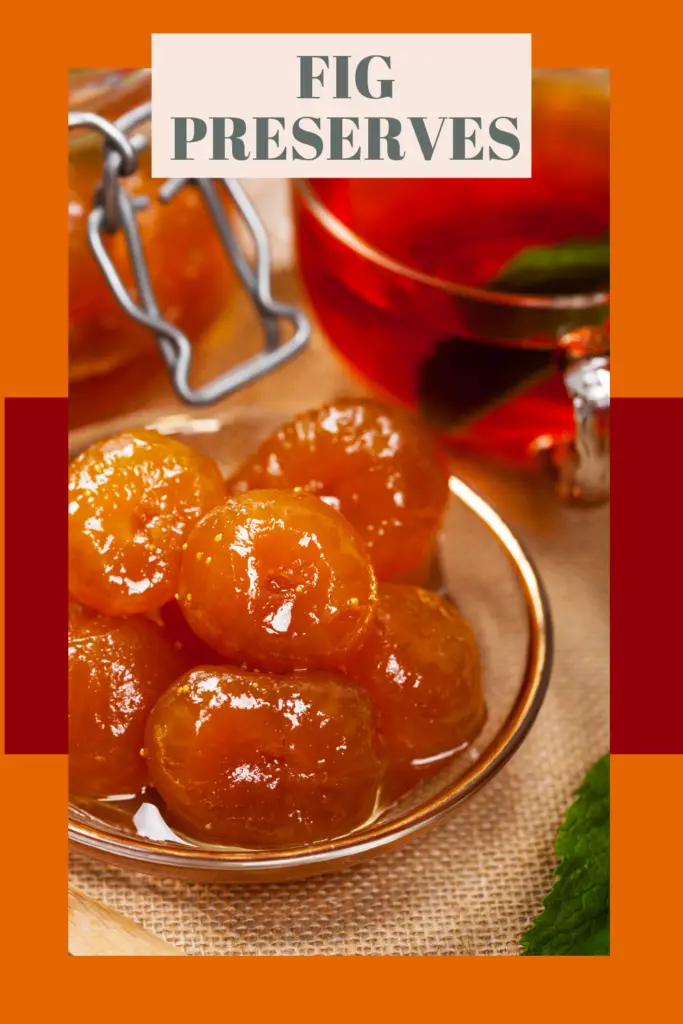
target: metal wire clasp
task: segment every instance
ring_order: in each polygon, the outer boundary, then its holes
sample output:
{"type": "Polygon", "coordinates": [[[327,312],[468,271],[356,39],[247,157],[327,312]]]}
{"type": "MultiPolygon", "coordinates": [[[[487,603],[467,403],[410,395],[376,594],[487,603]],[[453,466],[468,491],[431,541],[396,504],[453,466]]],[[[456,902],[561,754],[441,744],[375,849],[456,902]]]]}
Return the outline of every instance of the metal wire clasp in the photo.
{"type": "Polygon", "coordinates": [[[148,136],[128,134],[150,117],[151,105],[147,102],[112,123],[96,114],[69,112],[69,128],[90,128],[100,132],[104,137],[103,177],[96,191],[86,228],[89,245],[117,302],[130,317],[153,334],[177,395],[189,405],[200,406],[215,402],[275,369],[303,349],[310,337],[309,320],[300,309],[275,300],[271,293],[271,262],[268,238],[256,211],[238,182],[233,179],[169,179],[159,188],[158,199],[166,205],[184,188],[196,188],[206,205],[225,252],[257,308],[263,328],[263,351],[197,389],[190,384],[193,351],[191,343],[184,333],[163,318],[156,299],[137,222],[137,212],[149,204],[147,197],[131,197],[120,181],[137,170],[137,154],[149,145],[148,136]],[[123,231],[133,272],[137,296],[130,295],[103,243],[103,234],[123,231]],[[253,266],[241,250],[220,197],[220,188],[226,192],[247,229],[254,246],[255,256],[253,266]],[[279,320],[289,321],[293,327],[292,337],[280,342],[279,320]]]}

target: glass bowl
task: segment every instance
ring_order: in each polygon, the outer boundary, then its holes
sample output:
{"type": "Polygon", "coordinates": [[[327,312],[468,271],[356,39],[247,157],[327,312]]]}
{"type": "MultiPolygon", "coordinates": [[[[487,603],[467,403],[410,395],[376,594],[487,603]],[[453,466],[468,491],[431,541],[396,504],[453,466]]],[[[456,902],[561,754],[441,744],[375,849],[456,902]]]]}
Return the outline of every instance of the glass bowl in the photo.
{"type": "MultiPolygon", "coordinates": [[[[493,509],[458,477],[450,476],[451,497],[438,544],[431,582],[448,594],[472,623],[482,650],[488,719],[476,742],[374,820],[348,835],[298,848],[252,851],[188,842],[170,831],[150,827],[154,809],[148,804],[152,817],[118,817],[103,804],[81,805],[69,802],[69,841],[80,852],[130,870],[192,880],[233,883],[288,880],[341,869],[392,848],[432,826],[487,784],[519,747],[533,723],[547,691],[552,661],[552,623],[544,585],[521,543],[493,509]]],[[[145,427],[175,436],[212,455],[229,474],[283,419],[255,408],[235,408],[212,415],[187,413],[166,415],[136,414],[70,433],[70,457],[100,438],[127,429],[145,427]]]]}

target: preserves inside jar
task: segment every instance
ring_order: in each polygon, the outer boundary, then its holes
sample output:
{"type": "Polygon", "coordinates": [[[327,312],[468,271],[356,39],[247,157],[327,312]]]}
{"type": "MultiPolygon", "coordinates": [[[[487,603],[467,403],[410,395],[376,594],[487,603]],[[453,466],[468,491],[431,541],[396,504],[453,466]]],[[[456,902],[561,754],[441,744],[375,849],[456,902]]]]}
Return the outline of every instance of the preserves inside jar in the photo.
{"type": "MultiPolygon", "coordinates": [[[[138,171],[122,180],[123,187],[133,196],[146,197],[150,203],[136,215],[151,279],[163,318],[180,328],[193,341],[201,337],[221,313],[232,290],[234,275],[200,196],[190,186],[183,189],[166,205],[157,199],[162,180],[152,180],[149,147],[138,156],[138,171]]],[[[90,249],[86,235],[86,223],[102,173],[102,136],[93,131],[75,130],[69,136],[68,211],[69,269],[69,371],[72,382],[104,373],[155,350],[155,341],[150,332],[127,316],[114,297],[90,249]]],[[[103,69],[69,72],[69,109],[93,112],[112,120],[150,99],[150,74],[139,69],[103,69]]],[[[104,244],[127,289],[135,296],[132,272],[122,231],[103,237],[104,244]]],[[[151,126],[143,124],[135,132],[148,135],[151,126]]]]}

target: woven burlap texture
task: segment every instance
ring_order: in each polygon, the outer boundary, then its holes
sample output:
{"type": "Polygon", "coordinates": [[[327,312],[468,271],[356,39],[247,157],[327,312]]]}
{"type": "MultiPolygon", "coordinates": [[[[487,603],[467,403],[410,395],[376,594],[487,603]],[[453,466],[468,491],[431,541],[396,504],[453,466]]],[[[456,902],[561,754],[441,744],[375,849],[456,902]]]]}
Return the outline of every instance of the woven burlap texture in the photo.
{"type": "Polygon", "coordinates": [[[554,873],[553,841],[559,821],[587,767],[608,748],[609,707],[608,684],[608,509],[558,509],[529,479],[462,466],[463,475],[507,517],[527,543],[549,588],[556,628],[556,656],[550,690],[534,728],[514,758],[486,788],[432,832],[352,870],[293,883],[242,887],[213,886],[129,875],[76,855],[71,860],[71,880],[85,891],[193,955],[518,955],[518,938],[538,910],[554,873]]]}

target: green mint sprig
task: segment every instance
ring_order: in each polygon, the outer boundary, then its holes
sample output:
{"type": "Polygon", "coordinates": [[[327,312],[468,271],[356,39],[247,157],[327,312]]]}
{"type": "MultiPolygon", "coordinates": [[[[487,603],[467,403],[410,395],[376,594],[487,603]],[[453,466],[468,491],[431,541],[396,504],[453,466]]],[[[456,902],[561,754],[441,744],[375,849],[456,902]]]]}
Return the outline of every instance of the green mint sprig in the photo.
{"type": "Polygon", "coordinates": [[[559,829],[554,851],[560,859],[553,888],[543,902],[544,908],[521,940],[523,955],[538,956],[609,956],[610,940],[610,826],[610,766],[609,755],[605,755],[588,772],[559,829]]]}
{"type": "Polygon", "coordinates": [[[537,294],[576,294],[609,288],[610,249],[609,235],[594,239],[574,238],[551,246],[533,246],[521,250],[508,262],[488,285],[490,289],[503,292],[537,294]]]}

